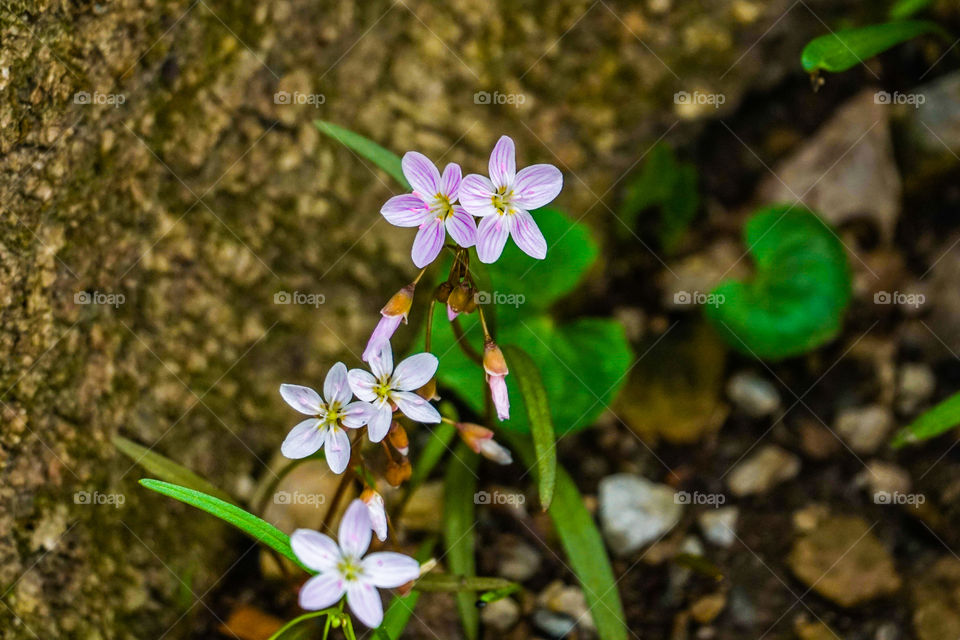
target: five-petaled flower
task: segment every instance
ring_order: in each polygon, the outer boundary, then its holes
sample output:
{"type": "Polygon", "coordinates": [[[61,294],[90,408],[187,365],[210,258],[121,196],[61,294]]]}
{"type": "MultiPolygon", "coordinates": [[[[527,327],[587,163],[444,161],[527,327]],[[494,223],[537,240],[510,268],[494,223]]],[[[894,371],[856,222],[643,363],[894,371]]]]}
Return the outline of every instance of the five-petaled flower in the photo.
{"type": "Polygon", "coordinates": [[[291,430],[282,444],[281,451],[288,458],[297,459],[309,456],[325,446],[325,457],[332,471],[338,474],[345,470],[350,460],[350,441],[345,429],[358,429],[367,424],[374,416],[373,408],[366,401],[350,402],[353,396],[349,383],[346,366],[339,361],[330,370],[325,379],[322,398],[313,388],[283,383],[280,388],[281,395],[290,406],[301,413],[312,417],[299,423],[291,430]]]}
{"type": "Polygon", "coordinates": [[[299,592],[299,605],[305,610],[321,610],[336,604],[346,594],[348,604],[352,612],[362,623],[371,628],[379,627],[383,619],[383,606],[377,588],[395,588],[417,579],[420,573],[419,563],[411,557],[395,552],[377,552],[364,556],[371,541],[372,527],[367,508],[361,500],[354,500],[344,514],[338,532],[339,544],[326,535],[309,529],[298,529],[289,537],[292,550],[304,565],[319,573],[304,583],[299,592]]]}
{"type": "Polygon", "coordinates": [[[381,213],[391,224],[403,227],[419,227],[411,252],[413,261],[419,269],[431,263],[440,254],[447,231],[461,247],[467,248],[476,244],[477,228],[475,220],[457,203],[462,174],[460,166],[454,163],[448,164],[441,175],[433,163],[423,154],[411,151],[406,153],[402,160],[402,172],[413,189],[413,193],[394,196],[383,205],[381,213]]]}
{"type": "Polygon", "coordinates": [[[507,239],[511,235],[522,251],[537,259],[545,259],[547,248],[546,241],[529,211],[548,204],[560,193],[563,181],[561,172],[553,165],[539,164],[516,170],[514,141],[509,136],[502,136],[492,151],[489,161],[489,178],[474,173],[463,178],[459,194],[461,204],[471,214],[482,218],[478,228],[476,247],[480,262],[493,263],[500,257],[507,239]]]}
{"type": "Polygon", "coordinates": [[[371,372],[359,369],[350,369],[348,376],[350,387],[358,398],[373,405],[375,412],[368,422],[368,433],[371,441],[378,442],[386,436],[390,428],[394,407],[411,419],[423,423],[438,423],[442,420],[439,412],[425,399],[414,392],[429,382],[436,372],[439,362],[435,355],[426,352],[413,355],[400,362],[394,369],[391,345],[387,341],[378,354],[370,359],[371,372]]]}

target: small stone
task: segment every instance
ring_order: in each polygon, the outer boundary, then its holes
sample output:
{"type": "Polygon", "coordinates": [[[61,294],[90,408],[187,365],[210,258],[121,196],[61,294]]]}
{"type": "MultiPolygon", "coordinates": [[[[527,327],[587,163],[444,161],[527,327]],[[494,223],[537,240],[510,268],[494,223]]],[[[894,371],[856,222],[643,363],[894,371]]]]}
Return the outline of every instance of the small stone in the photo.
{"type": "Polygon", "coordinates": [[[821,621],[817,620],[811,620],[801,617],[795,623],[795,631],[799,640],[843,640],[830,627],[821,621]]]}
{"type": "Polygon", "coordinates": [[[676,494],[671,487],[654,483],[640,476],[629,474],[616,474],[602,479],[599,488],[599,516],[602,530],[609,546],[616,555],[629,555],[668,532],[678,523],[682,513],[682,507],[676,499],[676,494]]]}
{"type": "Polygon", "coordinates": [[[730,474],[727,481],[728,486],[732,493],[738,497],[765,493],[778,483],[791,479],[799,473],[800,467],[800,461],[798,457],[787,451],[775,445],[767,445],[762,448],[740,463],[730,474]]]}
{"type": "Polygon", "coordinates": [[[850,516],[831,516],[796,541],[788,557],[788,563],[792,571],[801,581],[824,597],[844,607],[849,607],[896,592],[900,587],[901,581],[889,552],[872,533],[870,525],[861,518],[850,516]]]}
{"type": "Polygon", "coordinates": [[[901,367],[898,374],[897,393],[897,410],[905,414],[913,414],[925,403],[930,399],[936,389],[936,378],[931,368],[925,364],[915,363],[908,363],[901,367]]]}
{"type": "Polygon", "coordinates": [[[736,540],[736,531],[739,509],[733,506],[704,511],[698,517],[698,524],[706,540],[712,544],[724,548],[729,548],[736,540]]]}
{"type": "Polygon", "coordinates": [[[878,627],[874,635],[874,640],[899,640],[902,636],[899,627],[894,623],[891,622],[882,624],[878,627]]]}
{"type": "Polygon", "coordinates": [[[521,612],[520,606],[511,598],[504,598],[488,603],[481,611],[481,618],[485,626],[489,627],[499,632],[506,632],[515,626],[519,620],[521,612]]]}
{"type": "Polygon", "coordinates": [[[518,582],[523,582],[534,576],[541,566],[541,556],[535,548],[522,541],[514,540],[509,544],[503,547],[497,571],[499,576],[518,582]]]}
{"type": "Polygon", "coordinates": [[[815,459],[822,460],[830,457],[841,449],[842,445],[837,436],[817,421],[805,420],[800,423],[798,430],[800,435],[801,447],[806,454],[815,459]]]}
{"type": "Polygon", "coordinates": [[[722,612],[726,605],[726,596],[721,593],[717,593],[700,598],[691,605],[690,612],[694,619],[701,624],[709,624],[722,612]]]}
{"type": "Polygon", "coordinates": [[[538,597],[537,601],[540,606],[552,612],[562,614],[576,621],[576,625],[583,629],[594,630],[595,626],[583,592],[579,587],[565,584],[558,580],[550,583],[547,587],[538,597]]]}
{"type": "Polygon", "coordinates": [[[960,627],[960,561],[954,556],[944,556],[918,577],[913,587],[911,597],[914,606],[913,623],[917,638],[921,640],[957,640],[957,631],[960,627]]]}
{"type": "Polygon", "coordinates": [[[552,612],[545,609],[539,609],[534,612],[532,618],[533,624],[540,630],[552,638],[563,638],[573,633],[576,627],[576,621],[565,615],[552,612]]]}
{"type": "Polygon", "coordinates": [[[845,409],[840,412],[835,421],[835,430],[849,445],[856,452],[862,454],[869,454],[874,452],[887,441],[889,435],[895,424],[894,416],[890,410],[880,405],[870,405],[861,407],[845,409]]]}
{"type": "Polygon", "coordinates": [[[759,418],[773,414],[780,406],[781,399],[776,387],[769,381],[753,372],[743,371],[732,376],[727,385],[727,394],[737,407],[751,417],[759,418]]]}
{"type": "Polygon", "coordinates": [[[871,460],[865,469],[855,477],[855,484],[868,490],[871,495],[879,493],[896,494],[906,494],[910,492],[911,486],[911,479],[909,473],[897,465],[879,460],[871,460]]]}
{"type": "Polygon", "coordinates": [[[737,627],[745,629],[750,629],[756,626],[758,621],[758,614],[755,606],[748,592],[743,588],[739,586],[734,586],[730,592],[728,613],[731,619],[737,627]]]}

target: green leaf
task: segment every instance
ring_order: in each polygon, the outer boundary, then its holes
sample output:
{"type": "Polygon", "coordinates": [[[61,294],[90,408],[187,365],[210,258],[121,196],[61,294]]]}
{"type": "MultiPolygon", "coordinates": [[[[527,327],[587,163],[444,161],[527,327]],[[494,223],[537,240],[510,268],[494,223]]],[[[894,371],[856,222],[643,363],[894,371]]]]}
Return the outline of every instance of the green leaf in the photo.
{"type": "Polygon", "coordinates": [[[933,0],[898,0],[889,11],[889,17],[893,20],[902,20],[910,18],[929,7],[933,4],[933,0]]]}
{"type": "Polygon", "coordinates": [[[906,445],[921,442],[940,435],[960,425],[960,393],[955,393],[921,415],[910,424],[898,431],[891,444],[895,448],[900,448],[906,445]]]}
{"type": "Polygon", "coordinates": [[[300,626],[304,623],[319,617],[339,613],[339,607],[332,607],[319,611],[315,611],[304,614],[286,623],[272,635],[270,636],[269,640],[296,640],[305,639],[311,635],[313,635],[315,630],[309,627],[300,626]]]}
{"type": "Polygon", "coordinates": [[[504,350],[510,372],[516,377],[516,381],[523,397],[532,434],[537,460],[540,501],[544,510],[548,509],[553,498],[556,476],[556,458],[555,435],[547,397],[539,371],[530,356],[518,347],[509,344],[504,350]]]}
{"type": "Polygon", "coordinates": [[[230,503],[234,502],[230,496],[200,476],[166,457],[121,436],[114,436],[113,441],[116,448],[150,473],[165,481],[208,494],[230,503]]]}
{"type": "Polygon", "coordinates": [[[372,162],[387,173],[395,180],[406,189],[410,190],[410,185],[403,174],[400,157],[366,137],[326,121],[318,120],[314,123],[320,131],[352,150],[360,156],[372,162]]]}
{"type": "Polygon", "coordinates": [[[755,214],[745,226],[745,242],[755,261],[755,275],[749,282],[727,281],[714,288],[705,308],[708,319],[731,346],[753,357],[776,360],[805,353],[833,339],[841,329],[843,317],[851,297],[851,275],[844,247],[832,230],[812,212],[795,206],[781,205],[767,208],[755,214]]]}
{"type": "MultiPolygon", "coordinates": [[[[475,496],[477,488],[476,469],[479,457],[461,443],[448,465],[444,486],[444,538],[446,553],[445,559],[453,573],[469,577],[475,576],[476,568],[474,552],[475,542],[475,496]]],[[[475,606],[476,594],[472,591],[458,591],[456,595],[457,608],[468,640],[477,640],[479,626],[479,614],[475,606]]]]}
{"type": "Polygon", "coordinates": [[[309,573],[313,573],[299,561],[290,546],[289,537],[271,524],[231,503],[195,490],[155,479],[141,479],[140,484],[147,488],[195,507],[227,522],[263,544],[273,549],[309,573]]]}
{"type": "MultiPolygon", "coordinates": [[[[600,638],[604,640],[626,640],[628,636],[624,613],[613,572],[602,537],[573,480],[563,468],[559,466],[554,499],[548,512],[554,524],[571,567],[581,584],[600,638]]],[[[535,466],[535,452],[522,437],[511,435],[507,438],[528,466],[535,466]]]]}
{"type": "MultiPolygon", "coordinates": [[[[405,595],[401,596],[395,596],[386,610],[382,624],[376,631],[376,640],[398,640],[409,622],[421,592],[415,588],[405,595]]],[[[416,560],[422,564],[431,557],[437,539],[433,536],[421,546],[415,556],[416,560]]]]}
{"type": "Polygon", "coordinates": [[[846,29],[818,37],[807,44],[803,51],[801,60],[804,70],[811,73],[820,70],[832,72],[842,72],[897,45],[927,33],[943,33],[942,29],[931,21],[895,21],[882,24],[846,29]]]}

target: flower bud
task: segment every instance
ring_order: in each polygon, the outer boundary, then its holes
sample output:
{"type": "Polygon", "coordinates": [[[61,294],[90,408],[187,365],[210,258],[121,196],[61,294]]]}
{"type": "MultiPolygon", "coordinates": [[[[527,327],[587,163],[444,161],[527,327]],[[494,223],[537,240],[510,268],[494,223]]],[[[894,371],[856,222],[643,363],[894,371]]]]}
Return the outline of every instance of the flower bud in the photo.
{"type": "Polygon", "coordinates": [[[382,316],[401,316],[406,320],[412,305],[415,288],[415,285],[411,283],[402,288],[392,296],[385,306],[381,310],[382,316]]]}
{"type": "Polygon", "coordinates": [[[415,284],[409,284],[395,293],[381,310],[381,318],[373,332],[362,354],[362,359],[367,362],[373,357],[377,355],[384,344],[390,340],[401,322],[406,322],[408,314],[411,308],[415,288],[415,284]]]}
{"type": "Polygon", "coordinates": [[[512,457],[509,451],[493,439],[494,433],[489,429],[473,423],[457,423],[456,427],[462,440],[475,452],[501,465],[512,463],[512,457]]]}
{"type": "Polygon", "coordinates": [[[488,338],[485,342],[484,347],[483,365],[485,372],[489,375],[501,376],[506,376],[509,372],[502,350],[498,346],[493,340],[488,338]]]}
{"type": "Polygon", "coordinates": [[[392,460],[388,464],[385,474],[385,477],[390,485],[394,487],[399,487],[402,483],[410,478],[412,474],[412,468],[408,460],[405,457],[402,462],[398,463],[392,460]]]}
{"type": "Polygon", "coordinates": [[[437,289],[435,293],[435,299],[442,303],[446,303],[453,289],[453,285],[449,282],[443,282],[437,289]]]}
{"type": "Polygon", "coordinates": [[[387,517],[385,509],[383,497],[376,491],[370,488],[366,488],[361,494],[360,498],[367,507],[370,518],[373,531],[381,542],[387,538],[387,517]]]}
{"type": "Polygon", "coordinates": [[[477,307],[473,297],[472,287],[466,282],[462,282],[452,290],[447,301],[448,306],[454,313],[469,313],[477,307]]]}
{"type": "Polygon", "coordinates": [[[415,391],[421,397],[429,401],[433,401],[440,400],[440,396],[437,392],[437,388],[436,377],[433,377],[424,385],[415,391]]]}
{"type": "Polygon", "coordinates": [[[483,365],[486,375],[486,380],[489,386],[494,406],[499,420],[509,419],[509,397],[505,377],[509,372],[503,353],[493,340],[488,338],[485,342],[484,348],[483,365]]]}
{"type": "Polygon", "coordinates": [[[388,433],[388,438],[391,445],[403,456],[407,456],[409,452],[409,443],[407,434],[404,428],[398,422],[394,421],[388,433]]]}

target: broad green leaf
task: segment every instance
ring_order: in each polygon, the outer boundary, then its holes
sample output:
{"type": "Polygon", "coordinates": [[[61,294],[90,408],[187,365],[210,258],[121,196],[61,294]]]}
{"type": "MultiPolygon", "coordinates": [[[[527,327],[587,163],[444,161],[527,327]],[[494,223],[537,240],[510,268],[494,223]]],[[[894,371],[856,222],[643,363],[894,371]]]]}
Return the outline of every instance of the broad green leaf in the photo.
{"type": "Polygon", "coordinates": [[[895,20],[902,20],[910,18],[929,7],[933,4],[933,0],[898,0],[891,8],[889,12],[890,19],[895,20]]]}
{"type": "Polygon", "coordinates": [[[509,344],[504,351],[510,372],[514,375],[518,386],[523,397],[534,443],[537,460],[540,501],[544,510],[549,508],[554,492],[556,476],[556,451],[554,430],[547,397],[540,374],[534,362],[521,348],[509,344]]]}
{"type": "Polygon", "coordinates": [[[835,72],[845,71],[897,45],[927,33],[943,33],[942,29],[933,22],[904,20],[842,30],[816,38],[807,44],[803,51],[801,60],[804,70],[811,73],[820,70],[835,72]]]}
{"type": "MultiPolygon", "coordinates": [[[[445,559],[452,573],[472,578],[476,571],[475,554],[475,497],[477,489],[476,469],[479,457],[461,443],[458,447],[448,466],[444,486],[444,539],[446,554],[445,559]]],[[[479,615],[475,606],[476,594],[471,591],[457,591],[456,596],[457,606],[468,640],[476,640],[479,628],[479,615]]]]}
{"type": "Polygon", "coordinates": [[[147,488],[195,507],[227,522],[250,536],[259,542],[273,549],[306,571],[314,573],[301,564],[293,552],[287,535],[269,523],[231,503],[195,490],[155,479],[141,479],[140,484],[147,488]]]}
{"type": "Polygon", "coordinates": [[[795,356],[809,351],[833,339],[841,329],[843,317],[851,296],[851,275],[844,247],[831,229],[813,213],[797,206],[777,205],[756,213],[745,226],[745,244],[755,260],[755,275],[748,282],[726,281],[714,289],[705,306],[707,317],[731,346],[753,357],[775,360],[795,356]]]}
{"type": "MultiPolygon", "coordinates": [[[[602,537],[573,480],[563,468],[559,466],[553,502],[548,512],[553,522],[572,569],[580,582],[600,638],[604,640],[627,640],[628,632],[623,609],[613,572],[602,537]]],[[[527,466],[535,467],[535,451],[521,436],[509,435],[509,442],[519,453],[527,466]]]]}
{"type": "Polygon", "coordinates": [[[230,496],[200,476],[166,457],[121,436],[114,436],[113,441],[116,448],[150,473],[162,480],[208,494],[227,502],[234,502],[230,496]]]}
{"type": "MultiPolygon", "coordinates": [[[[376,632],[376,640],[398,640],[409,622],[420,595],[420,590],[415,589],[402,596],[395,596],[385,612],[383,622],[376,632]]],[[[415,556],[416,560],[422,564],[431,558],[436,542],[436,537],[427,540],[419,549],[415,556]]]]}
{"type": "Polygon", "coordinates": [[[363,136],[334,124],[318,119],[315,124],[320,131],[352,150],[360,156],[370,161],[383,170],[405,188],[409,190],[410,186],[403,174],[401,166],[401,157],[363,136]]]}
{"type": "Polygon", "coordinates": [[[895,449],[910,444],[921,442],[940,435],[960,425],[960,393],[955,393],[921,415],[910,424],[898,431],[891,444],[895,449]]]}

